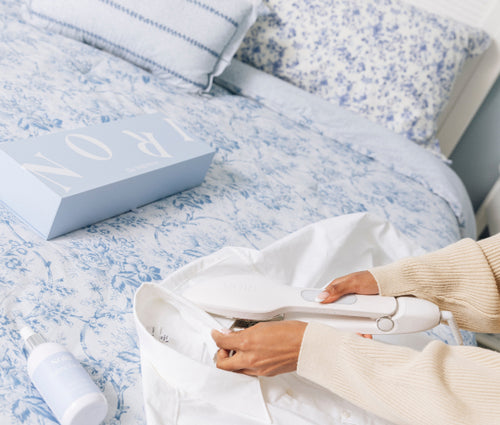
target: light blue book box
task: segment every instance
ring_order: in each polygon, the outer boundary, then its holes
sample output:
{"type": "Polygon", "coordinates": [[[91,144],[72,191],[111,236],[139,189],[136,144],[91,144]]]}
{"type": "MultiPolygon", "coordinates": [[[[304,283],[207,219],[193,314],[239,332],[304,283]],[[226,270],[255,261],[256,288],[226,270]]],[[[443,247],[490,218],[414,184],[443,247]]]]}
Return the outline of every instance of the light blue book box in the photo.
{"type": "Polygon", "coordinates": [[[204,143],[196,140],[163,114],[149,114],[76,130],[54,133],[17,142],[0,143],[0,199],[26,221],[47,240],[85,226],[136,208],[178,192],[201,184],[213,158],[214,150],[204,143]]]}

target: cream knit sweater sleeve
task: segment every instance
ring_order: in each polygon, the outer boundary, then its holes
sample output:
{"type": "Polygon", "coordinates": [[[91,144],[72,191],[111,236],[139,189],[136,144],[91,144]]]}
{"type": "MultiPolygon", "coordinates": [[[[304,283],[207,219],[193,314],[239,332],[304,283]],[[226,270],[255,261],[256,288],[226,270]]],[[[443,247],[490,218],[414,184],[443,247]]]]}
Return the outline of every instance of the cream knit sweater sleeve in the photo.
{"type": "Polygon", "coordinates": [[[377,281],[381,295],[393,296],[410,295],[429,300],[437,304],[441,310],[447,310],[452,311],[458,324],[461,328],[480,332],[500,332],[500,233],[489,238],[476,242],[471,239],[465,239],[438,251],[418,257],[404,259],[389,265],[375,268],[370,271],[377,281]]]}
{"type": "MultiPolygon", "coordinates": [[[[359,406],[397,424],[426,425],[474,425],[500,423],[500,353],[475,347],[450,346],[438,341],[432,342],[421,352],[404,347],[393,346],[366,339],[317,323],[309,323],[304,334],[297,370],[298,374],[319,384],[359,406]]],[[[412,294],[438,303],[442,309],[452,310],[461,326],[495,333],[499,329],[500,235],[477,243],[471,240],[463,240],[440,251],[371,270],[384,295],[412,294]]]]}

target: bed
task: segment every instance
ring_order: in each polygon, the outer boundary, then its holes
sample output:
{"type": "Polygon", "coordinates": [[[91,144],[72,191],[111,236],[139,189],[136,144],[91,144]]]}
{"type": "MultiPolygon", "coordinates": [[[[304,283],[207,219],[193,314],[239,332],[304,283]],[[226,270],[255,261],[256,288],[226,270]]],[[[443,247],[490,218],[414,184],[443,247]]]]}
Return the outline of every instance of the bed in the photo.
{"type": "MultiPolygon", "coordinates": [[[[253,66],[244,50],[218,75],[209,91],[194,93],[113,53],[78,40],[27,21],[23,1],[0,0],[0,142],[12,143],[37,135],[96,124],[147,113],[164,113],[184,130],[207,142],[217,153],[202,185],[46,242],[6,205],[0,202],[0,423],[50,424],[56,421],[29,379],[19,334],[20,324],[27,323],[47,338],[64,344],[83,364],[106,396],[110,408],[105,423],[145,424],[141,388],[140,356],[132,309],[134,294],[143,282],[159,283],[178,268],[229,245],[259,249],[309,224],[334,216],[368,211],[390,222],[415,244],[430,252],[464,237],[476,238],[474,216],[465,188],[433,146],[425,148],[390,129],[253,66]]],[[[445,326],[428,334],[446,341],[450,334],[445,326]]],[[[366,413],[364,424],[386,423],[366,413]]],[[[474,344],[473,335],[466,334],[466,343],[474,344]]],[[[484,96],[490,87],[481,88],[484,96]]]]}

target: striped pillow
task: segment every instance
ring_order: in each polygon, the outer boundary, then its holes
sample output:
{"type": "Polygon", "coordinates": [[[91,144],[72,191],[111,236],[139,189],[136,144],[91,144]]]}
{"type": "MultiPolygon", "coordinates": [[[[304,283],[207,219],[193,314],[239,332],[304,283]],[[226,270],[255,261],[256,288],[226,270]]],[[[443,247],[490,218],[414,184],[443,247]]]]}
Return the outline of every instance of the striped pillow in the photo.
{"type": "Polygon", "coordinates": [[[213,77],[220,74],[229,63],[247,31],[257,18],[261,0],[29,0],[26,15],[27,21],[37,26],[84,42],[114,54],[163,77],[167,78],[177,85],[192,90],[209,90],[213,77]]]}

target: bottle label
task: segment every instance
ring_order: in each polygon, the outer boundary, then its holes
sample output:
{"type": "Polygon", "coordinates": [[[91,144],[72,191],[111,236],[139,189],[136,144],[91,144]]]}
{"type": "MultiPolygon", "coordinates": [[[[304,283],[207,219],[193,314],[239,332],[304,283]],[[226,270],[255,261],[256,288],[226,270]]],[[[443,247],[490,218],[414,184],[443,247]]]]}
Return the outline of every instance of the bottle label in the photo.
{"type": "Polygon", "coordinates": [[[86,371],[71,353],[63,351],[51,355],[41,362],[33,373],[32,380],[39,392],[58,420],[60,421],[68,407],[74,402],[84,395],[91,393],[99,392],[99,390],[86,371]]]}

